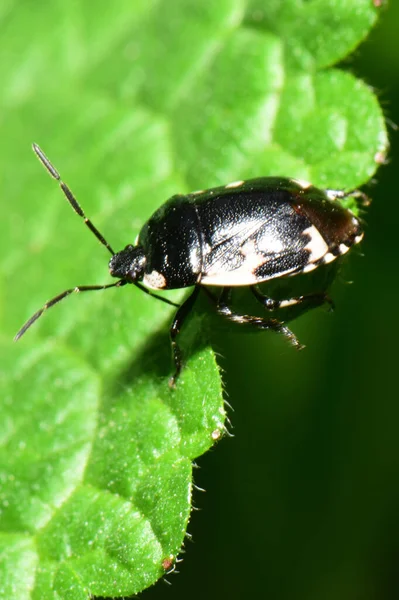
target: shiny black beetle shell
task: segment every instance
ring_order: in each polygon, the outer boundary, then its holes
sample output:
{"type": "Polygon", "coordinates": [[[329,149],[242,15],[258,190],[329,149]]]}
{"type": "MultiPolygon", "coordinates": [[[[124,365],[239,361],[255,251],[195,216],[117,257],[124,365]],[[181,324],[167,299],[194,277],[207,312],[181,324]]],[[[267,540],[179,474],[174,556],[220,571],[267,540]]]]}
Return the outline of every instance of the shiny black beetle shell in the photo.
{"type": "Polygon", "coordinates": [[[146,287],[154,289],[176,289],[194,285],[233,286],[249,286],[274,278],[310,271],[322,264],[331,262],[361,240],[363,234],[358,219],[335,199],[344,197],[344,193],[319,189],[305,182],[286,178],[267,177],[231,183],[226,186],[172,197],[155,212],[142,228],[135,246],[130,245],[110,259],[110,271],[113,276],[142,281],[146,287]]]}

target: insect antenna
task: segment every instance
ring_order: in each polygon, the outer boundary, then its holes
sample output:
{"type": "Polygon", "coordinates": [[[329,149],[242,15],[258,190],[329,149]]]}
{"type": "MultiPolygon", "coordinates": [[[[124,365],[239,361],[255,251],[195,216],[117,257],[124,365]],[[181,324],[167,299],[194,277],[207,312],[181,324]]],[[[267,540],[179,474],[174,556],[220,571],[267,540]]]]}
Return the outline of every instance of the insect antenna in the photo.
{"type": "Polygon", "coordinates": [[[113,287],[120,287],[127,284],[127,281],[123,280],[119,280],[116,282],[111,284],[103,285],[81,286],[77,286],[73,288],[66,290],[52,299],[45,303],[43,307],[30,317],[28,321],[23,325],[14,338],[14,341],[18,341],[31,326],[45,311],[61,301],[68,296],[73,293],[85,292],[86,291],[101,290],[113,287]]]}
{"type": "Polygon", "coordinates": [[[113,256],[115,253],[107,241],[99,231],[87,217],[70,189],[62,180],[58,172],[40,148],[37,144],[33,143],[32,146],[33,150],[40,161],[52,177],[58,182],[63,193],[75,212],[82,218],[87,226],[100,242],[103,245],[107,248],[113,256]]]}

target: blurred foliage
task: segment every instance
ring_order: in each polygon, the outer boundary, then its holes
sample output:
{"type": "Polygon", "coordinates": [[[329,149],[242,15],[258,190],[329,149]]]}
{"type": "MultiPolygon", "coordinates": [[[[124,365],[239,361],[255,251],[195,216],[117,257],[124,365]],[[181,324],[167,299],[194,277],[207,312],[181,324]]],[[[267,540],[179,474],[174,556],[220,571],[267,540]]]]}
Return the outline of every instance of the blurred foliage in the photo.
{"type": "MultiPolygon", "coordinates": [[[[399,15],[398,6],[388,8],[369,40],[343,66],[347,71],[315,71],[345,57],[374,23],[377,12],[371,0],[353,0],[349,8],[338,0],[287,1],[271,0],[265,12],[260,1],[223,0],[202,6],[197,0],[168,2],[119,0],[95,10],[90,2],[4,3],[0,9],[2,29],[0,183],[3,202],[0,314],[2,325],[2,378],[4,382],[3,440],[1,493],[17,486],[19,505],[2,507],[2,566],[14,584],[14,598],[46,597],[57,568],[51,559],[37,572],[37,550],[55,559],[78,547],[88,581],[100,580],[110,596],[129,589],[130,558],[127,554],[114,586],[111,561],[136,545],[141,553],[147,525],[120,498],[131,495],[135,475],[167,439],[173,450],[173,427],[167,431],[169,391],[163,391],[169,367],[166,325],[172,311],[139,293],[116,291],[75,299],[49,313],[22,348],[10,348],[9,339],[24,319],[46,299],[70,284],[103,281],[104,255],[63,202],[30,155],[30,142],[41,142],[108,240],[131,241],[146,217],[172,193],[281,170],[283,174],[308,178],[316,184],[350,188],[364,183],[383,159],[386,139],[373,94],[353,73],[377,88],[391,118],[399,120],[398,56],[395,48],[399,15]],[[41,527],[57,505],[64,507],[41,538],[26,535],[41,527]],[[132,433],[146,460],[135,464],[136,451],[125,452],[132,433]],[[67,474],[61,488],[51,486],[56,471],[67,474]],[[51,456],[40,471],[35,448],[51,456]],[[93,491],[101,486],[112,493],[100,501],[93,491]],[[74,488],[91,456],[84,485],[74,488]],[[93,538],[104,555],[86,551],[93,538]],[[24,500],[23,493],[33,489],[36,505],[24,500]],[[337,33],[338,14],[345,24],[345,36],[337,33]],[[109,570],[91,572],[94,565],[106,564],[109,570]],[[102,434],[93,440],[94,427],[102,434]]],[[[378,171],[378,185],[368,188],[374,200],[367,214],[368,230],[362,249],[366,257],[352,256],[332,292],[338,308],[332,316],[322,309],[303,316],[293,327],[307,349],[298,355],[277,335],[252,336],[235,330],[214,335],[224,373],[235,437],[201,459],[194,480],[208,492],[193,499],[204,510],[194,515],[189,529],[196,543],[186,546],[186,560],[172,588],[158,586],[144,593],[146,597],[244,597],[250,594],[274,598],[389,599],[399,596],[396,580],[399,443],[396,431],[396,352],[397,320],[388,307],[397,294],[397,252],[391,204],[396,201],[395,158],[397,147],[393,138],[391,164],[378,171]]],[[[157,539],[174,530],[173,549],[180,545],[188,515],[189,461],[211,444],[212,420],[222,413],[213,359],[202,338],[197,345],[181,392],[174,401],[188,427],[176,454],[165,454],[166,464],[142,492],[140,509],[149,514],[157,539]],[[152,481],[170,502],[156,515],[156,492],[150,488],[152,481]],[[208,414],[197,413],[192,422],[193,398],[200,412],[204,400],[216,399],[208,414]],[[184,471],[181,480],[168,478],[168,462],[184,471]]],[[[87,597],[73,563],[56,573],[56,583],[62,597],[87,597]]],[[[152,582],[162,572],[162,549],[146,554],[155,569],[130,587],[135,590],[152,582]]],[[[197,315],[186,332],[187,350],[194,347],[193,336],[202,326],[197,315]]]]}

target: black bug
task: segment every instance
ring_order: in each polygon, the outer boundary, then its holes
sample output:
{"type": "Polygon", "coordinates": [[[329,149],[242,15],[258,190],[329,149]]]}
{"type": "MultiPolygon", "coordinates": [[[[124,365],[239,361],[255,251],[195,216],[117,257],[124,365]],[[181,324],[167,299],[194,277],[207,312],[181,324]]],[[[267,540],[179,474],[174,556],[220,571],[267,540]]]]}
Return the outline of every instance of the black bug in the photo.
{"type": "Polygon", "coordinates": [[[65,291],[48,302],[28,320],[16,335],[15,340],[19,339],[44,311],[74,292],[90,291],[133,284],[144,292],[178,308],[170,330],[175,372],[169,383],[174,386],[182,367],[181,353],[176,338],[201,289],[205,290],[220,315],[231,321],[252,326],[261,330],[270,329],[285,334],[294,346],[300,347],[297,337],[278,319],[238,314],[230,308],[230,297],[234,286],[249,286],[255,297],[265,309],[272,310],[306,302],[316,306],[326,301],[325,293],[314,294],[277,301],[262,294],[256,285],[267,280],[311,271],[321,265],[330,263],[345,253],[362,239],[363,234],[359,220],[336,200],[351,196],[365,196],[357,191],[347,194],[341,191],[319,189],[301,180],[271,177],[234,182],[224,186],[172,197],[154,213],[142,228],[135,245],[129,244],[117,254],[84,213],[68,186],[62,181],[59,174],[38,146],[34,144],[32,149],[53,178],[57,180],[67,200],[97,238],[112,254],[109,264],[110,275],[119,279],[115,283],[104,285],[78,286],[65,291]],[[194,286],[194,290],[181,306],[155,294],[152,290],[175,289],[194,286]],[[222,289],[220,295],[210,290],[209,285],[222,289]]]}

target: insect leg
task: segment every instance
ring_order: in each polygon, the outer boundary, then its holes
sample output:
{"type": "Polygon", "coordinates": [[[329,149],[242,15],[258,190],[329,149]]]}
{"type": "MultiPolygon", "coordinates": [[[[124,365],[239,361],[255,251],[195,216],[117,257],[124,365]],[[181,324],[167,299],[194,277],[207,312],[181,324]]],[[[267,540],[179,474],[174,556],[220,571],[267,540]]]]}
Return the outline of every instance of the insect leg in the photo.
{"type": "Polygon", "coordinates": [[[334,190],[328,189],[324,191],[330,200],[334,201],[336,200],[340,200],[348,198],[354,198],[358,200],[361,206],[369,206],[371,202],[370,198],[366,194],[360,190],[354,190],[350,192],[346,192],[342,190],[334,190]]]}
{"type": "Polygon", "coordinates": [[[293,297],[281,300],[275,300],[261,293],[256,286],[251,286],[251,290],[256,298],[266,309],[271,311],[296,305],[307,304],[308,308],[314,308],[328,302],[331,309],[335,308],[333,302],[326,293],[314,293],[301,296],[293,297]]]}
{"type": "Polygon", "coordinates": [[[245,324],[252,325],[254,328],[262,330],[268,330],[269,329],[284,334],[297,349],[302,349],[303,347],[292,331],[281,322],[274,318],[264,318],[256,316],[246,315],[240,314],[232,311],[228,305],[231,295],[231,288],[224,287],[222,292],[217,302],[216,307],[217,313],[230,321],[240,324],[245,324]]]}
{"type": "Polygon", "coordinates": [[[174,388],[178,377],[182,369],[182,362],[181,351],[176,341],[176,338],[186,318],[192,309],[198,296],[200,289],[197,285],[192,293],[179,308],[176,313],[170,330],[170,334],[173,358],[176,371],[169,381],[169,387],[174,388]]]}
{"type": "Polygon", "coordinates": [[[142,291],[151,296],[168,304],[176,307],[180,307],[181,305],[174,302],[162,296],[160,296],[154,293],[143,285],[138,282],[133,282],[134,285],[142,291]]]}

